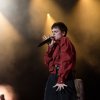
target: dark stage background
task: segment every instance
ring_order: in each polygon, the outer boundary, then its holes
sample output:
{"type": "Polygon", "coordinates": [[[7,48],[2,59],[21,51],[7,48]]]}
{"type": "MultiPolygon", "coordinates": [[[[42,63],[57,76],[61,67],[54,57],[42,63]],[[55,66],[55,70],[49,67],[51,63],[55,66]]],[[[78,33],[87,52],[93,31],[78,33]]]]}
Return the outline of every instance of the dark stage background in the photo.
{"type": "MultiPolygon", "coordinates": [[[[76,75],[77,78],[81,78],[83,80],[85,96],[85,100],[99,100],[100,98],[100,63],[100,1],[98,0],[0,0],[0,83],[1,87],[4,86],[10,86],[13,90],[12,95],[16,95],[14,100],[43,100],[45,85],[49,74],[48,69],[44,64],[43,60],[43,56],[45,49],[44,47],[38,48],[37,46],[41,41],[42,36],[44,31],[44,28],[46,20],[47,13],[50,13],[53,18],[57,21],[61,21],[65,23],[68,27],[69,30],[68,35],[74,44],[76,48],[77,54],[76,75]]],[[[0,93],[2,93],[2,90],[0,90],[0,93]]]]}

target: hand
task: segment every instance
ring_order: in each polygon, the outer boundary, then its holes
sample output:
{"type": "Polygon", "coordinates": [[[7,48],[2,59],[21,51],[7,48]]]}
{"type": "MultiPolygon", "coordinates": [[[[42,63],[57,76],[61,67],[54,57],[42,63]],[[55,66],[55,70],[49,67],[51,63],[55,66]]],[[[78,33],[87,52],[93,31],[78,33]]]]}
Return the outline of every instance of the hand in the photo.
{"type": "Polygon", "coordinates": [[[49,42],[48,44],[50,47],[54,47],[53,46],[55,42],[54,37],[49,35],[48,37],[44,35],[42,38],[43,40],[47,40],[49,37],[51,40],[50,44],[49,42]]]}
{"type": "Polygon", "coordinates": [[[48,36],[43,35],[42,39],[45,40],[46,40],[51,36],[46,37],[48,36]]]}
{"type": "Polygon", "coordinates": [[[65,89],[63,88],[68,86],[65,84],[61,84],[57,83],[57,84],[53,86],[53,88],[57,87],[56,91],[61,91],[61,89],[65,89]]]}

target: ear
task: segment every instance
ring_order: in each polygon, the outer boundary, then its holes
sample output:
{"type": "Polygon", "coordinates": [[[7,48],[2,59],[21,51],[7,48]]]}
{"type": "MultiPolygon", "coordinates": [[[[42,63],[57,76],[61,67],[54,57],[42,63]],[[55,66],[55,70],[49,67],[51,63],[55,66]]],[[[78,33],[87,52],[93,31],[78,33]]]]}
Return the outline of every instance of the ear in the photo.
{"type": "Polygon", "coordinates": [[[65,36],[65,32],[64,31],[62,35],[65,36]]]}

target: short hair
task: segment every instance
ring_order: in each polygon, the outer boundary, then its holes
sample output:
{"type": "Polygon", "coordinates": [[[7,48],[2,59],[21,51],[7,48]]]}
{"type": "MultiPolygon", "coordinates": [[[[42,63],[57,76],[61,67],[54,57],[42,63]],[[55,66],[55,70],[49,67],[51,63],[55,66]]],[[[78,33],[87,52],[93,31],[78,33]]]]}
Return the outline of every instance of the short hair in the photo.
{"type": "Polygon", "coordinates": [[[54,23],[51,27],[51,29],[56,28],[58,28],[62,31],[60,32],[65,32],[65,36],[66,36],[68,29],[66,25],[62,22],[58,22],[54,23]]]}

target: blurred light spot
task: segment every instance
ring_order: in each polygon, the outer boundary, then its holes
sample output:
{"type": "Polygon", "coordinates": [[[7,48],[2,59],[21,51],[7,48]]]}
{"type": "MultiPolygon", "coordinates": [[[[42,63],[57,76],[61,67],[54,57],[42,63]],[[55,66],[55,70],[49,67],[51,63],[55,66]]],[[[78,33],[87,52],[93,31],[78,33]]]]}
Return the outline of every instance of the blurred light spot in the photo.
{"type": "Polygon", "coordinates": [[[44,35],[50,35],[51,31],[51,27],[52,25],[55,21],[55,19],[49,14],[51,13],[47,13],[47,17],[45,23],[44,31],[44,35]]]}
{"type": "Polygon", "coordinates": [[[47,17],[51,18],[50,17],[50,14],[48,13],[47,12],[47,17]]]}
{"type": "Polygon", "coordinates": [[[8,85],[0,85],[0,95],[2,95],[3,94],[5,98],[5,100],[17,100],[17,96],[14,91],[13,89],[14,88],[8,85]]]}

